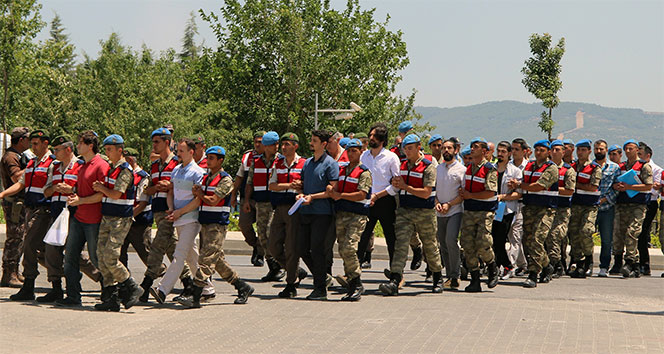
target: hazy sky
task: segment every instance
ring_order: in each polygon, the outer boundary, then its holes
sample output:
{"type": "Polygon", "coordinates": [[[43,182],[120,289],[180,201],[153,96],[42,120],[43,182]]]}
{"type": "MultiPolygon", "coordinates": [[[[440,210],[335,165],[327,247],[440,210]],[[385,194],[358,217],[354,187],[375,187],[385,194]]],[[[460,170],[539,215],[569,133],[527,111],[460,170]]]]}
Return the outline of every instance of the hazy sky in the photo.
{"type": "MultiPolygon", "coordinates": [[[[566,51],[562,63],[563,88],[560,94],[561,100],[594,103],[611,107],[628,107],[664,112],[664,1],[480,1],[388,0],[359,0],[363,8],[376,8],[376,18],[382,22],[389,13],[391,30],[402,29],[408,49],[410,64],[402,73],[403,79],[396,92],[404,96],[417,89],[417,105],[447,107],[475,104],[495,100],[536,101],[522,86],[520,70],[529,54],[528,37],[533,32],[553,34],[555,40],[566,37],[566,51]]],[[[94,57],[99,50],[99,41],[114,31],[119,33],[124,43],[138,49],[144,44],[157,51],[172,47],[180,49],[183,30],[190,11],[202,8],[207,11],[219,9],[223,1],[113,0],[43,0],[42,17],[49,22],[56,12],[60,15],[78,54],[85,52],[94,57]]],[[[210,46],[216,46],[216,40],[211,30],[199,19],[199,40],[210,46]]],[[[346,1],[332,0],[333,7],[344,8],[346,1]]],[[[48,34],[46,29],[38,38],[43,40],[48,34]]]]}

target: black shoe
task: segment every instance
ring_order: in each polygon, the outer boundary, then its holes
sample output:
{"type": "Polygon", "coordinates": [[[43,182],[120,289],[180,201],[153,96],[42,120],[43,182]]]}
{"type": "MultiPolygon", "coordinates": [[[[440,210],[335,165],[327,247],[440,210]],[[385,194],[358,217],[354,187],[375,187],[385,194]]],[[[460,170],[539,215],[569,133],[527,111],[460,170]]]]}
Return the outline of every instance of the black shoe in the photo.
{"type": "Polygon", "coordinates": [[[526,269],[521,267],[517,267],[514,274],[516,275],[514,276],[522,276],[527,274],[527,270],[526,269]]]}
{"type": "Polygon", "coordinates": [[[250,262],[252,265],[255,264],[258,258],[258,250],[256,246],[254,246],[253,249],[252,254],[250,260],[250,262]]]}
{"type": "Polygon", "coordinates": [[[150,293],[156,301],[160,304],[164,304],[166,299],[166,295],[160,290],[156,287],[151,287],[150,289],[150,293]]]}
{"type": "Polygon", "coordinates": [[[554,278],[560,278],[563,274],[564,272],[564,268],[561,262],[562,261],[560,261],[555,264],[554,271],[551,277],[554,278]]]}
{"type": "Polygon", "coordinates": [[[246,304],[249,296],[253,294],[255,289],[250,285],[244,281],[239,279],[233,284],[238,292],[237,298],[234,301],[235,304],[246,304]]]}
{"type": "Polygon", "coordinates": [[[324,289],[320,289],[314,288],[314,290],[305,298],[308,300],[313,300],[326,301],[327,299],[327,291],[324,289]]]}
{"type": "Polygon", "coordinates": [[[297,288],[300,284],[302,280],[303,280],[308,276],[308,272],[304,269],[302,267],[298,267],[297,276],[297,282],[293,285],[297,288]]]}
{"type": "Polygon", "coordinates": [[[50,303],[63,299],[64,295],[63,290],[61,285],[61,281],[56,281],[52,282],[52,288],[46,295],[42,296],[36,298],[36,301],[40,303],[50,303]]]}
{"type": "Polygon", "coordinates": [[[95,310],[100,311],[120,312],[120,301],[118,297],[118,288],[115,284],[114,286],[107,287],[102,290],[102,303],[96,304],[94,306],[95,310]]]}
{"type": "Polygon", "coordinates": [[[35,279],[28,279],[26,278],[21,288],[17,293],[10,296],[9,299],[12,301],[31,301],[35,299],[34,291],[34,287],[35,279]]]}
{"type": "Polygon", "coordinates": [[[181,297],[177,302],[184,306],[188,308],[201,308],[200,300],[203,289],[203,287],[194,286],[192,290],[192,294],[185,297],[181,297]]]}
{"type": "Polygon", "coordinates": [[[632,262],[630,261],[626,261],[624,265],[621,268],[621,273],[624,279],[625,278],[629,278],[631,273],[632,273],[632,262]]]}
{"type": "Polygon", "coordinates": [[[527,279],[524,282],[522,286],[525,288],[533,288],[537,287],[537,279],[538,275],[537,272],[530,272],[527,279]]]}
{"type": "Polygon", "coordinates": [[[473,293],[480,292],[482,291],[480,281],[480,274],[479,270],[476,270],[471,272],[471,281],[469,285],[465,288],[465,292],[473,293]]]}
{"type": "Polygon", "coordinates": [[[371,264],[371,258],[372,252],[370,251],[366,251],[364,257],[364,258],[361,264],[361,269],[371,269],[372,265],[371,264]]]}
{"type": "Polygon", "coordinates": [[[125,309],[129,309],[139,301],[139,299],[144,292],[144,290],[136,283],[132,277],[130,277],[122,283],[120,283],[118,287],[122,290],[122,304],[124,305],[125,309]]]}
{"type": "Polygon", "coordinates": [[[296,287],[294,284],[287,284],[286,287],[282,291],[278,293],[278,297],[281,298],[293,298],[297,296],[297,292],[296,287]]]}
{"type": "Polygon", "coordinates": [[[583,261],[578,261],[574,263],[576,265],[575,269],[570,272],[569,276],[572,278],[586,278],[586,272],[584,266],[585,262],[583,261]]]}
{"type": "Polygon", "coordinates": [[[384,295],[391,296],[399,295],[398,294],[399,285],[403,278],[402,274],[396,273],[390,273],[390,281],[386,283],[379,284],[379,289],[384,295]]]}
{"type": "Polygon", "coordinates": [[[391,277],[391,272],[389,268],[385,268],[383,272],[383,273],[387,279],[390,279],[391,277]]]}
{"type": "Polygon", "coordinates": [[[548,267],[543,268],[541,273],[540,274],[539,279],[539,283],[549,283],[551,280],[551,275],[553,274],[554,270],[553,266],[550,264],[546,266],[548,267]]]}
{"type": "Polygon", "coordinates": [[[436,272],[432,274],[433,279],[432,292],[435,293],[441,293],[443,292],[443,288],[441,283],[442,277],[442,273],[440,272],[436,272]]]}
{"type": "Polygon", "coordinates": [[[55,300],[55,305],[63,307],[79,307],[82,305],[80,300],[75,300],[70,297],[66,297],[66,298],[59,300],[55,300]]]}
{"type": "Polygon", "coordinates": [[[488,278],[487,282],[488,288],[493,288],[497,286],[499,279],[498,274],[498,270],[497,266],[495,262],[490,262],[492,263],[487,264],[488,278]]]}
{"type": "Polygon", "coordinates": [[[427,264],[427,266],[425,269],[425,278],[424,282],[427,283],[432,283],[433,281],[432,275],[433,275],[427,264]]]}
{"type": "Polygon", "coordinates": [[[621,269],[623,265],[623,256],[624,255],[620,254],[618,255],[614,255],[614,264],[609,270],[609,274],[612,275],[620,275],[621,273],[621,269]]]}
{"type": "Polygon", "coordinates": [[[420,268],[422,264],[422,250],[421,246],[416,248],[412,248],[413,254],[412,261],[411,259],[410,269],[412,270],[416,270],[420,268]]]}
{"type": "Polygon", "coordinates": [[[651,272],[650,265],[647,263],[641,265],[640,270],[641,275],[647,276],[651,276],[651,272]]]}
{"type": "Polygon", "coordinates": [[[359,277],[356,277],[348,281],[348,290],[347,294],[342,297],[340,301],[359,301],[361,298],[361,296],[364,292],[364,288],[359,277]]]}
{"type": "Polygon", "coordinates": [[[276,260],[272,259],[267,260],[269,271],[265,276],[260,279],[265,282],[279,281],[285,277],[285,271],[281,267],[276,260]]]}
{"type": "Polygon", "coordinates": [[[264,256],[260,255],[257,255],[255,262],[251,263],[256,267],[263,267],[264,265],[264,256]]]}
{"type": "Polygon", "coordinates": [[[464,266],[460,266],[460,279],[466,281],[468,280],[468,270],[464,266]]]}
{"type": "Polygon", "coordinates": [[[143,303],[147,303],[150,293],[150,288],[151,288],[154,281],[150,276],[145,276],[140,286],[143,290],[143,294],[139,297],[139,301],[143,303]]]}
{"type": "Polygon", "coordinates": [[[372,268],[372,264],[370,262],[366,261],[365,261],[361,263],[361,269],[370,269],[372,268]]]}

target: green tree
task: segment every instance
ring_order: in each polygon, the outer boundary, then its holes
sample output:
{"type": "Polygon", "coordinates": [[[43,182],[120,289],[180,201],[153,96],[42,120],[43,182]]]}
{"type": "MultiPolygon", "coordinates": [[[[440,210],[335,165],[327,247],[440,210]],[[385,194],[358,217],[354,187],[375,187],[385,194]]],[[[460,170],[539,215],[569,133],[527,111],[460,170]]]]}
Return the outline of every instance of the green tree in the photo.
{"type": "Polygon", "coordinates": [[[552,120],[552,110],[559,105],[558,91],[562,88],[562,82],[560,78],[561,67],[560,62],[565,51],[565,42],[564,37],[560,39],[557,45],[552,46],[552,39],[550,34],[546,33],[542,35],[535,33],[530,36],[529,40],[532,56],[524,62],[525,64],[521,71],[524,75],[522,82],[528,91],[541,101],[544,107],[548,108],[548,113],[544,110],[541,115],[541,119],[538,124],[541,130],[547,133],[550,141],[555,122],[552,120]]]}
{"type": "Polygon", "coordinates": [[[196,44],[195,37],[198,33],[198,28],[196,22],[196,15],[191,11],[190,17],[186,24],[184,33],[182,41],[182,51],[179,55],[181,60],[184,60],[188,58],[194,58],[198,56],[199,52],[199,48],[196,44]]]}

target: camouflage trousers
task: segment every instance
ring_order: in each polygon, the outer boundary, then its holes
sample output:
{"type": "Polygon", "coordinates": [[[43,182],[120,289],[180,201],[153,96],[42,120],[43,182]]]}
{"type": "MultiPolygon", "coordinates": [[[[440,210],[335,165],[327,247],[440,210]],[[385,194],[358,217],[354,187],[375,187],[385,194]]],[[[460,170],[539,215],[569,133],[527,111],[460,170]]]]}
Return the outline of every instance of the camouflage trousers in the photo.
{"type": "Polygon", "coordinates": [[[120,255],[122,246],[129,230],[132,224],[132,217],[125,217],[109,216],[103,215],[99,229],[97,245],[97,257],[100,271],[102,275],[103,283],[104,288],[123,282],[129,278],[130,274],[128,270],[120,261],[120,255]]]}
{"type": "Polygon", "coordinates": [[[22,202],[7,203],[3,201],[2,206],[6,222],[6,238],[3,250],[2,263],[3,269],[10,271],[18,271],[18,267],[21,257],[23,249],[23,242],[25,234],[25,209],[22,202]]]}
{"type": "Polygon", "coordinates": [[[360,262],[357,256],[358,244],[367,222],[369,216],[339,210],[336,214],[336,237],[338,244],[338,251],[343,261],[345,274],[348,279],[353,279],[361,276],[360,262]]]}
{"type": "Polygon", "coordinates": [[[233,285],[239,278],[238,274],[231,267],[225,259],[223,249],[223,245],[227,231],[227,225],[217,224],[202,224],[199,236],[200,240],[198,264],[198,268],[195,274],[194,280],[194,284],[199,287],[204,287],[208,285],[208,279],[213,275],[216,270],[224,280],[233,285]]]}
{"type": "Polygon", "coordinates": [[[462,218],[461,234],[460,239],[460,245],[463,249],[467,269],[471,272],[479,269],[479,257],[486,263],[490,263],[495,261],[495,255],[492,248],[493,242],[491,231],[495,212],[491,211],[464,211],[462,218]]]}
{"type": "MultiPolygon", "coordinates": [[[[160,277],[166,272],[166,267],[163,263],[163,258],[165,254],[171,262],[173,259],[173,255],[178,240],[178,236],[174,231],[173,222],[166,219],[166,211],[154,212],[154,219],[157,226],[157,232],[150,246],[150,250],[148,255],[145,275],[155,279],[160,277]]],[[[182,272],[180,278],[190,277],[191,273],[189,267],[185,264],[182,272]]]]}
{"type": "Polygon", "coordinates": [[[549,233],[555,216],[555,209],[531,205],[527,205],[522,208],[523,218],[523,244],[528,266],[528,271],[539,273],[545,267],[549,265],[549,259],[545,249],[544,244],[549,233]]]}
{"type": "Polygon", "coordinates": [[[267,258],[272,258],[270,254],[268,245],[269,233],[269,228],[274,214],[273,209],[271,202],[256,202],[256,225],[258,237],[258,243],[264,254],[267,258]]]}
{"type": "Polygon", "coordinates": [[[561,255],[563,251],[563,245],[566,249],[567,243],[565,240],[567,236],[569,222],[572,208],[568,207],[556,208],[555,216],[552,222],[552,225],[545,242],[545,247],[548,252],[549,262],[556,265],[561,259],[561,255]]]}
{"type": "Polygon", "coordinates": [[[50,208],[45,206],[38,207],[26,207],[26,220],[25,224],[26,230],[23,246],[23,276],[27,279],[36,279],[39,274],[38,267],[39,261],[45,257],[45,244],[43,240],[51,224],[51,217],[50,208]]]}
{"type": "Polygon", "coordinates": [[[425,209],[417,208],[399,207],[396,211],[395,230],[396,237],[394,253],[391,265],[391,272],[402,274],[407,260],[410,240],[414,232],[418,233],[422,242],[423,252],[428,262],[429,269],[433,272],[438,272],[442,271],[442,265],[436,235],[436,218],[434,209],[425,209]]]}
{"type": "Polygon", "coordinates": [[[645,204],[616,204],[616,209],[618,213],[619,220],[617,233],[614,234],[613,245],[613,251],[614,255],[622,254],[624,249],[625,253],[624,259],[637,263],[639,262],[638,247],[638,237],[641,232],[643,221],[644,221],[647,207],[645,204]]]}
{"type": "Polygon", "coordinates": [[[569,223],[569,238],[571,249],[570,254],[571,262],[577,262],[588,257],[592,258],[593,254],[593,234],[595,230],[595,224],[598,211],[598,206],[571,205],[571,215],[569,223]]]}

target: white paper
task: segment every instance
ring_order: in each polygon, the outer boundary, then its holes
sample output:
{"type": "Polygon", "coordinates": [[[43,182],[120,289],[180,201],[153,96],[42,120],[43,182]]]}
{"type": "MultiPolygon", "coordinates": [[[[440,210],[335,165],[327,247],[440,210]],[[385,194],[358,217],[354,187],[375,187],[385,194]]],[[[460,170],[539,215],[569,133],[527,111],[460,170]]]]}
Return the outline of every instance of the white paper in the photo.
{"type": "Polygon", "coordinates": [[[64,207],[62,211],[50,228],[45,236],[43,240],[47,244],[55,246],[63,246],[65,245],[68,233],[69,219],[70,213],[68,207],[64,207]]]}
{"type": "Polygon", "coordinates": [[[297,200],[289,210],[288,213],[288,215],[293,215],[299,208],[303,203],[304,202],[304,198],[301,198],[297,200]]]}

